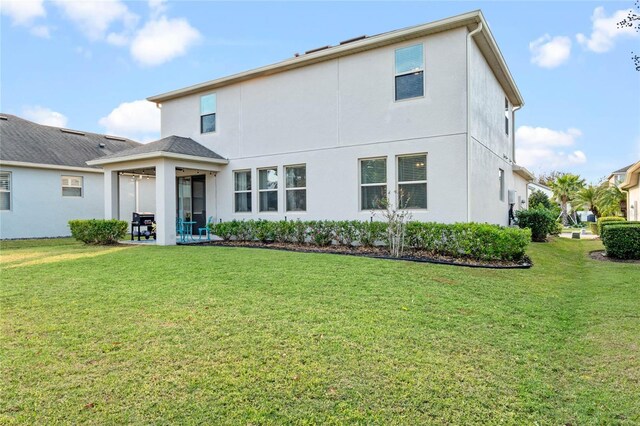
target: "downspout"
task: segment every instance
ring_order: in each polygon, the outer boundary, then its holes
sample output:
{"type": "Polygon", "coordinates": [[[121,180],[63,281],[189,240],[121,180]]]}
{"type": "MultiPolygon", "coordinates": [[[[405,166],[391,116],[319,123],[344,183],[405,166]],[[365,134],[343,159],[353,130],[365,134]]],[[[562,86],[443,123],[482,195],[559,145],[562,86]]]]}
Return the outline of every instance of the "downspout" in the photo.
{"type": "Polygon", "coordinates": [[[479,22],[477,28],[469,33],[467,36],[466,51],[466,89],[467,101],[466,105],[467,131],[466,158],[467,168],[466,166],[467,176],[467,222],[471,222],[471,175],[470,171],[471,167],[471,138],[470,129],[471,125],[470,106],[471,96],[470,91],[471,87],[470,80],[471,71],[470,60],[471,55],[470,50],[470,46],[471,38],[482,30],[483,26],[482,22],[479,22]]]}
{"type": "Polygon", "coordinates": [[[522,108],[522,104],[518,106],[514,106],[512,109],[512,116],[511,127],[510,132],[511,130],[512,150],[512,155],[511,159],[514,164],[517,164],[515,156],[515,112],[522,108]]]}

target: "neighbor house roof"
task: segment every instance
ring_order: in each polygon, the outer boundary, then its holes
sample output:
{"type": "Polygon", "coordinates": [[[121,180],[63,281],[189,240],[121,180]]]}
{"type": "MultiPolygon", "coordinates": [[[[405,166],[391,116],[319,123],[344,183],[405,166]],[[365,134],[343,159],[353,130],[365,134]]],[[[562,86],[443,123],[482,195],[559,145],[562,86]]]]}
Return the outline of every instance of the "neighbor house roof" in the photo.
{"type": "Polygon", "coordinates": [[[141,145],[92,160],[89,164],[96,165],[113,163],[138,159],[158,157],[168,157],[187,158],[197,160],[209,160],[209,162],[224,163],[229,162],[218,154],[207,148],[190,138],[176,136],[172,135],[151,143],[141,145]]]}
{"type": "Polygon", "coordinates": [[[627,174],[624,182],[620,186],[621,189],[630,189],[640,184],[640,161],[639,161],[627,167],[626,170],[627,174]]]}
{"type": "Polygon", "coordinates": [[[474,35],[475,40],[512,104],[516,106],[522,106],[524,101],[481,11],[479,10],[428,23],[392,31],[369,37],[360,37],[345,41],[336,46],[328,46],[308,51],[304,54],[273,64],[161,94],[147,98],[150,101],[158,103],[183,96],[206,91],[255,78],[269,75],[314,64],[365,51],[465,26],[470,31],[474,30],[482,23],[482,31],[474,35]]]}
{"type": "Polygon", "coordinates": [[[41,166],[52,166],[52,168],[88,168],[86,161],[138,146],[137,142],[124,138],[67,129],[38,124],[13,115],[5,114],[0,114],[0,163],[8,165],[41,166]]]}

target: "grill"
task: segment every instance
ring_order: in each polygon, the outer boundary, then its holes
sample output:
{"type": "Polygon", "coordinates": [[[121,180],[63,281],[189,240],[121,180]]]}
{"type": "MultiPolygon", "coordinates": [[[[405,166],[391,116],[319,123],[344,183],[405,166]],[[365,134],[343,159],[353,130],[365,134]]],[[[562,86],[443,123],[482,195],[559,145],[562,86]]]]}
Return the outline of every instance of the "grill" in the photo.
{"type": "Polygon", "coordinates": [[[131,240],[133,241],[136,235],[139,242],[141,240],[141,236],[148,240],[151,237],[155,239],[156,235],[153,229],[153,226],[155,222],[154,214],[148,213],[141,213],[133,212],[132,216],[131,227],[131,240]]]}

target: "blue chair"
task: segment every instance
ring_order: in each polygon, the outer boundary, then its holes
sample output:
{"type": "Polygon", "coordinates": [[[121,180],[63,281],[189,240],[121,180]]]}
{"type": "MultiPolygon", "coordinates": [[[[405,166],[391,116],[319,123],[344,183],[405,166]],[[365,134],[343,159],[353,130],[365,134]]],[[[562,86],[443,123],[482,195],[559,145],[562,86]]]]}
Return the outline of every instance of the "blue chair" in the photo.
{"type": "Polygon", "coordinates": [[[210,240],[210,235],[209,226],[212,222],[213,224],[213,216],[209,216],[207,223],[204,228],[200,227],[199,229],[198,227],[199,239],[202,239],[202,233],[205,232],[206,234],[207,240],[210,240]]]}
{"type": "Polygon", "coordinates": [[[184,242],[185,240],[185,234],[184,223],[183,219],[178,217],[177,219],[176,217],[176,233],[179,237],[179,241],[184,242]]]}

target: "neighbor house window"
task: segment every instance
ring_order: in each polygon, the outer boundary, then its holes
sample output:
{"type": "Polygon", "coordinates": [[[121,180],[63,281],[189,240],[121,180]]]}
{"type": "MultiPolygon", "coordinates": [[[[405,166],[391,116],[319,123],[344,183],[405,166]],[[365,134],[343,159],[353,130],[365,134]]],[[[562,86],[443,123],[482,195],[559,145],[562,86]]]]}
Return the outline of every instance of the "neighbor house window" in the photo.
{"type": "Polygon", "coordinates": [[[11,172],[0,172],[0,211],[11,210],[11,172]]]}
{"type": "Polygon", "coordinates": [[[504,175],[504,171],[503,169],[499,169],[499,197],[500,201],[504,201],[504,190],[505,186],[504,175]]]}
{"type": "Polygon", "coordinates": [[[364,159],[360,160],[360,206],[361,210],[370,210],[382,208],[381,201],[385,199],[387,195],[387,171],[386,158],[376,158],[372,159],[364,159]]]}
{"type": "Polygon", "coordinates": [[[285,166],[286,211],[306,211],[306,165],[297,165],[293,166],[285,166]]]}
{"type": "Polygon", "coordinates": [[[83,177],[75,176],[61,176],[62,188],[62,196],[67,197],[83,197],[83,177]]]}
{"type": "Polygon", "coordinates": [[[262,212],[278,212],[278,176],[277,167],[262,169],[258,170],[259,184],[259,210],[262,212]]]}
{"type": "Polygon", "coordinates": [[[395,99],[399,100],[424,96],[424,74],[423,45],[419,44],[395,50],[395,99]]]}
{"type": "Polygon", "coordinates": [[[505,117],[505,131],[506,135],[509,135],[509,123],[510,111],[508,99],[505,98],[505,113],[504,111],[505,117]]]}
{"type": "Polygon", "coordinates": [[[252,212],[251,173],[250,169],[245,171],[238,171],[234,172],[234,198],[235,212],[252,212]]]}
{"type": "Polygon", "coordinates": [[[210,133],[216,131],[216,106],[217,108],[216,94],[211,94],[200,97],[200,121],[201,133],[210,133]]]}
{"type": "Polygon", "coordinates": [[[426,161],[426,154],[420,154],[418,155],[410,155],[398,157],[398,194],[399,206],[402,208],[427,209],[427,184],[426,161]]]}

